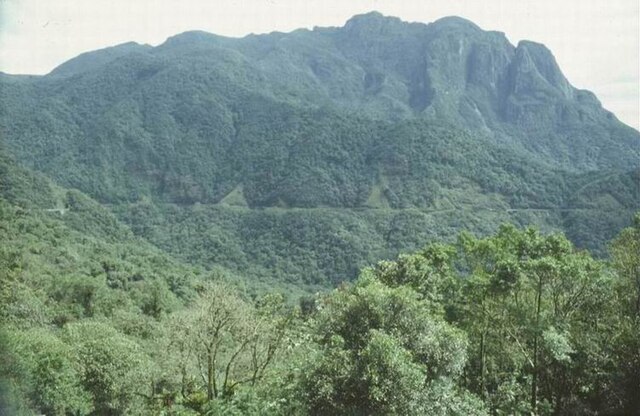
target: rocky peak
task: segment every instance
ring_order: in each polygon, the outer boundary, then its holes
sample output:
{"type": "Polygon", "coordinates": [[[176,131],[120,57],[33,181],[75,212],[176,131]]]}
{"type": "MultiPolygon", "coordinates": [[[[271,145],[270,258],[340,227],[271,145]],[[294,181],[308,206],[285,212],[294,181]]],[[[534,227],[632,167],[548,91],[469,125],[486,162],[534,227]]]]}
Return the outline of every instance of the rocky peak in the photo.
{"type": "Polygon", "coordinates": [[[516,48],[512,71],[513,93],[517,95],[527,94],[531,94],[539,91],[569,99],[573,97],[573,88],[562,73],[554,57],[547,47],[541,44],[529,41],[520,41],[516,48]]]}
{"type": "Polygon", "coordinates": [[[387,17],[376,11],[373,11],[368,13],[356,15],[349,19],[344,26],[343,30],[351,32],[357,32],[365,30],[376,30],[388,25],[395,25],[404,23],[399,18],[393,17],[387,17]]]}
{"type": "Polygon", "coordinates": [[[464,18],[457,16],[448,16],[439,19],[429,24],[430,29],[435,31],[444,30],[452,30],[464,32],[469,33],[482,32],[482,29],[472,22],[464,18]]]}

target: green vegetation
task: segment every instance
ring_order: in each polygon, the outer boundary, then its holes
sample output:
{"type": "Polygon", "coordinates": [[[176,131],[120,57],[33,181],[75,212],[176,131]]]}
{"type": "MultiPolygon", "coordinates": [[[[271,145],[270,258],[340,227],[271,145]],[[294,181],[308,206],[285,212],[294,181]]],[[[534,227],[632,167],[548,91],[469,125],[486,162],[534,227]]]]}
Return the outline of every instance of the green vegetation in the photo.
{"type": "MultiPolygon", "coordinates": [[[[564,231],[576,245],[605,256],[607,243],[640,207],[637,161],[640,137],[605,111],[589,93],[571,88],[548,51],[536,44],[510,45],[502,35],[483,31],[462,19],[444,19],[429,25],[414,25],[372,14],[353,18],[345,27],[231,39],[196,32],[178,35],[157,48],[129,44],[80,56],[41,78],[0,77],[0,122],[7,151],[25,166],[45,174],[63,187],[76,189],[105,204],[138,235],[185,262],[208,268],[221,265],[253,281],[290,283],[312,287],[354,278],[361,267],[416,249],[431,237],[451,239],[464,228],[486,236],[504,222],[564,231]],[[525,54],[537,64],[535,71],[523,71],[525,54]],[[453,50],[447,39],[458,39],[453,50]]],[[[65,206],[63,198],[47,209],[65,206]]]]}
{"type": "Polygon", "coordinates": [[[350,280],[356,277],[360,268],[373,264],[381,259],[392,259],[402,252],[416,251],[427,241],[435,240],[454,241],[459,231],[464,228],[480,235],[487,235],[496,231],[501,223],[510,222],[521,226],[535,225],[546,231],[565,229],[571,238],[581,242],[600,256],[606,256],[605,239],[612,239],[617,230],[626,226],[635,211],[612,202],[609,212],[587,207],[569,210],[510,209],[497,198],[471,196],[479,205],[461,205],[457,208],[424,209],[410,208],[400,209],[272,208],[256,209],[218,204],[197,204],[185,206],[157,203],[147,200],[136,203],[113,206],[112,210],[119,219],[130,226],[133,232],[186,263],[198,265],[206,269],[221,266],[254,282],[262,282],[267,286],[279,282],[307,287],[311,290],[338,284],[345,279],[350,280]]]}
{"type": "MultiPolygon", "coordinates": [[[[176,414],[238,415],[345,414],[630,414],[638,407],[638,379],[640,368],[640,282],[636,273],[640,259],[640,215],[612,241],[610,261],[595,260],[585,251],[576,250],[564,236],[504,225],[486,239],[462,232],[453,243],[432,243],[416,252],[363,269],[354,284],[344,283],[334,290],[287,301],[281,294],[245,289],[241,280],[219,266],[209,271],[180,263],[138,237],[100,205],[79,192],[62,189],[4,159],[0,215],[3,242],[0,253],[0,316],[2,320],[2,412],[10,414],[176,414]],[[64,205],[63,211],[42,207],[64,205]]],[[[349,265],[339,248],[329,254],[349,265]]],[[[415,226],[419,213],[403,220],[415,226]]],[[[238,207],[214,207],[218,209],[247,211],[238,207]]]]}
{"type": "MultiPolygon", "coordinates": [[[[154,48],[131,43],[82,55],[43,77],[0,77],[0,121],[5,149],[25,166],[45,174],[62,186],[80,191],[109,207],[134,233],[185,262],[210,269],[220,265],[267,286],[277,282],[315,288],[354,278],[361,267],[411,251],[433,238],[452,240],[464,228],[486,236],[504,222],[564,231],[577,246],[606,256],[606,244],[640,207],[639,135],[610,116],[590,93],[572,88],[545,47],[526,42],[514,47],[502,35],[483,31],[463,19],[443,19],[430,25],[413,25],[373,13],[352,18],[345,27],[232,39],[196,32],[181,34],[154,48]],[[533,70],[523,68],[530,57],[533,70]]],[[[63,197],[45,209],[66,208],[63,197]]]]}
{"type": "MultiPolygon", "coordinates": [[[[453,244],[431,243],[419,251],[363,270],[353,284],[346,283],[331,292],[301,298],[298,305],[287,304],[281,295],[248,293],[221,276],[182,265],[136,237],[107,212],[80,194],[69,192],[93,212],[81,223],[94,234],[78,232],[78,214],[41,211],[35,205],[17,206],[3,195],[0,207],[3,242],[1,257],[3,344],[3,412],[17,414],[225,414],[399,414],[591,414],[632,413],[638,405],[640,290],[636,267],[640,261],[640,216],[611,243],[611,261],[594,260],[586,251],[577,251],[562,234],[543,235],[534,230],[503,226],[493,235],[480,239],[463,232],[453,244]],[[106,229],[104,218],[111,218],[112,226],[106,229]]],[[[14,184],[48,184],[8,164],[14,184]]],[[[65,193],[50,184],[51,196],[65,193]]]]}
{"type": "Polygon", "coordinates": [[[374,13],[353,18],[342,28],[322,28],[233,39],[197,32],[181,34],[156,47],[127,44],[79,56],[43,77],[0,76],[0,414],[33,415],[411,415],[566,415],[633,414],[640,406],[640,213],[640,169],[640,136],[603,109],[591,93],[572,88],[545,47],[528,41],[512,46],[502,34],[484,31],[464,19],[446,18],[429,25],[410,24],[374,13]]]}

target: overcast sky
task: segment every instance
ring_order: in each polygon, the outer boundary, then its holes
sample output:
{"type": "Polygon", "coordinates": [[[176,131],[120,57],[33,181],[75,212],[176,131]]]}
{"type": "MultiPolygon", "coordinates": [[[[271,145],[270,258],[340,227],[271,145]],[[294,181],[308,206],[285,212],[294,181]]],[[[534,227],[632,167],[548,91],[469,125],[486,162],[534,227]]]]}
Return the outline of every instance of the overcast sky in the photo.
{"type": "Polygon", "coordinates": [[[45,74],[59,64],[83,52],[130,41],[157,45],[176,33],[197,29],[228,36],[243,36],[250,33],[264,33],[274,31],[290,31],[300,27],[341,26],[351,15],[377,10],[386,15],[397,16],[407,21],[430,22],[444,16],[457,15],[471,20],[484,29],[503,31],[512,43],[527,39],[543,43],[551,49],[570,82],[577,87],[594,91],[606,108],[614,112],[620,119],[639,130],[640,123],[640,1],[633,0],[313,0],[0,0],[0,72],[25,74],[45,74]]]}

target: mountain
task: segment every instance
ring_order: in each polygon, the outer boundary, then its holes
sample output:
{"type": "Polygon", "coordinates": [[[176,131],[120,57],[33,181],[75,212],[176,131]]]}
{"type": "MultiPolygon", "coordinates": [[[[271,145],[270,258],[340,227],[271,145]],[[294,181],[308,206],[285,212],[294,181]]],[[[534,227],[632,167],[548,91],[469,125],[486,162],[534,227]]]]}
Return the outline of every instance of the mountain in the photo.
{"type": "Polygon", "coordinates": [[[546,47],[529,41],[511,45],[503,34],[484,31],[469,21],[451,16],[426,25],[370,13],[352,18],[345,26],[230,39],[201,32],[179,34],[156,47],[129,43],[80,55],[45,76],[0,75],[0,413],[21,416],[83,414],[277,415],[354,414],[632,414],[639,408],[640,350],[640,288],[637,283],[640,248],[640,212],[625,230],[640,205],[639,133],[616,120],[591,93],[573,88],[546,47]]]}
{"type": "Polygon", "coordinates": [[[565,230],[577,245],[597,250],[630,220],[632,212],[640,208],[639,188],[640,133],[618,121],[590,92],[573,88],[546,47],[528,40],[512,46],[502,33],[485,31],[467,20],[451,16],[429,24],[409,23],[373,12],[351,18],[343,27],[227,38],[202,32],[184,32],[155,47],[130,43],[81,55],[41,77],[0,76],[0,126],[7,151],[26,167],[41,172],[62,186],[80,190],[105,205],[138,234],[182,260],[208,267],[220,264],[255,278],[327,284],[353,276],[362,265],[422,246],[428,238],[452,238],[462,225],[484,235],[506,221],[565,230]],[[419,217],[417,224],[404,220],[419,217]]]}

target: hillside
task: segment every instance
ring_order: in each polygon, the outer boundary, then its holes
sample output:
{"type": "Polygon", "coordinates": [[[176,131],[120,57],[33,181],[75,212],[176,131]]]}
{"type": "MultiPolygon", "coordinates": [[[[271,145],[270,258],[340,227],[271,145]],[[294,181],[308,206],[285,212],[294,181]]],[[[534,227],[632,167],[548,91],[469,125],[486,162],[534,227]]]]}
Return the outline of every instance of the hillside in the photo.
{"type": "Polygon", "coordinates": [[[503,34],[484,30],[463,19],[450,17],[428,24],[405,22],[373,13],[353,17],[342,27],[227,38],[201,32],[178,34],[157,47],[130,43],[83,54],[42,77],[0,77],[0,123],[6,148],[20,163],[45,174],[62,186],[78,189],[110,207],[140,235],[191,262],[207,266],[219,262],[260,277],[286,275],[285,280],[298,280],[303,269],[316,282],[335,281],[376,259],[419,247],[425,236],[452,237],[463,223],[482,234],[494,231],[500,222],[536,223],[544,228],[565,229],[577,245],[597,250],[624,225],[639,204],[637,179],[640,156],[640,134],[617,120],[590,92],[575,89],[562,73],[549,50],[533,41],[511,45],[503,34]],[[150,201],[168,215],[157,220],[153,231],[132,209],[150,201]],[[321,247],[343,247],[348,259],[356,259],[349,266],[327,265],[321,247]],[[422,215],[425,229],[400,229],[398,241],[388,231],[405,215],[422,215]],[[207,212],[204,224],[186,238],[175,231],[194,219],[199,211],[207,212]],[[307,237],[290,227],[302,216],[316,232],[307,237]],[[361,230],[337,245],[331,243],[343,230],[361,230]],[[270,242],[268,254],[252,247],[256,241],[270,242]],[[262,231],[259,239],[244,227],[262,231]],[[313,261],[302,259],[311,252],[313,261]]]}
{"type": "MultiPolygon", "coordinates": [[[[481,240],[464,231],[453,244],[431,243],[414,253],[361,270],[356,282],[287,304],[281,292],[262,295],[243,289],[223,268],[208,272],[180,263],[136,236],[106,209],[78,191],[64,189],[17,165],[0,153],[0,230],[3,236],[0,251],[0,413],[19,416],[85,414],[97,415],[154,414],[206,415],[437,414],[441,415],[510,413],[553,414],[628,414],[637,408],[639,293],[634,274],[640,240],[640,216],[611,243],[611,262],[595,261],[587,252],[576,250],[564,236],[507,226],[481,240]]],[[[194,207],[187,220],[198,228],[211,213],[194,207]]],[[[627,178],[610,177],[591,182],[583,191],[627,178]]],[[[307,218],[307,231],[299,239],[311,242],[315,222],[307,218]]],[[[339,256],[340,246],[324,260],[354,264],[339,256]]],[[[407,224],[422,226],[418,215],[405,219],[407,224]]],[[[153,228],[158,217],[152,216],[141,224],[153,228]]],[[[150,202],[136,210],[162,209],[150,202]]],[[[165,218],[176,218],[170,207],[165,209],[165,218]]],[[[300,222],[314,210],[299,211],[300,222]]],[[[270,211],[272,217],[289,215],[270,211]]],[[[187,235],[193,230],[180,226],[187,235]]]]}

